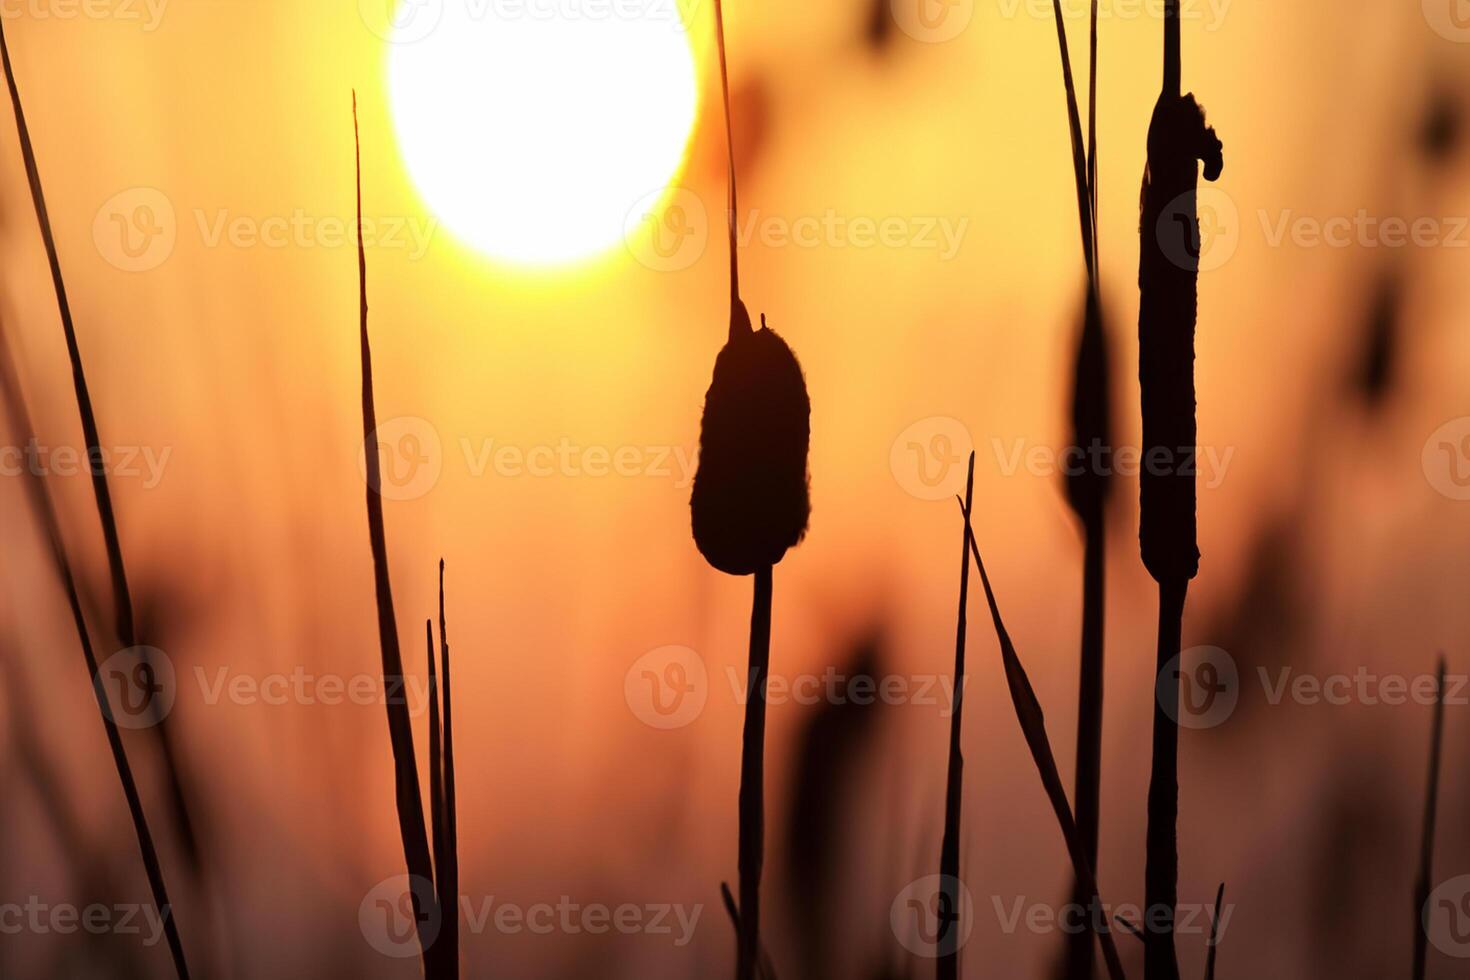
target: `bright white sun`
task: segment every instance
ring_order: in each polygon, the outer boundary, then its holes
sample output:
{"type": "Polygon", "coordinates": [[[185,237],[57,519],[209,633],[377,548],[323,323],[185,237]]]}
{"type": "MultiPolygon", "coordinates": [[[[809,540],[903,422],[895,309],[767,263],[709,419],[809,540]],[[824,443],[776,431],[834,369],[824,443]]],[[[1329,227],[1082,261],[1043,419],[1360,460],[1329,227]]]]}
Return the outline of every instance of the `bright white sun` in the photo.
{"type": "Polygon", "coordinates": [[[676,2],[625,3],[612,0],[403,0],[396,13],[389,65],[390,99],[400,150],[419,193],[446,228],[477,249],[498,259],[537,265],[561,263],[591,256],[622,240],[629,211],[670,182],[679,169],[695,116],[697,99],[693,53],[676,2]]]}

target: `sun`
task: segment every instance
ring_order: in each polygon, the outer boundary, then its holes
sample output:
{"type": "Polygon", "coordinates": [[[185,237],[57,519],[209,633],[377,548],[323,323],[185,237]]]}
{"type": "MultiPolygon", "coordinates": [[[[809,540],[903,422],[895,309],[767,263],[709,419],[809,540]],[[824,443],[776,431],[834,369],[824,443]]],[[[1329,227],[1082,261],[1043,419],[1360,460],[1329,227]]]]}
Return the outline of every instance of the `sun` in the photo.
{"type": "Polygon", "coordinates": [[[553,265],[591,257],[622,241],[629,211],[669,184],[678,174],[697,111],[695,58],[676,0],[403,0],[395,14],[388,74],[394,129],[411,179],[429,207],[448,230],[479,251],[497,259],[530,265],[553,265]]]}

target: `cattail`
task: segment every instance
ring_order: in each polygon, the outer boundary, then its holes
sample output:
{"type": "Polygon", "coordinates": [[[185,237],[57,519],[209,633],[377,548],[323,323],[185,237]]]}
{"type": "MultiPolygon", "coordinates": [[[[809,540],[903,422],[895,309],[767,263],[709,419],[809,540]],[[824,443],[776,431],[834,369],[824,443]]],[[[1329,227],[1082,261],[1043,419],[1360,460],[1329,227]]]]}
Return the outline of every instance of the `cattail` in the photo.
{"type": "Polygon", "coordinates": [[[1196,197],[1200,160],[1207,180],[1216,180],[1223,167],[1222,146],[1193,95],[1181,95],[1179,1],[1168,0],[1165,7],[1164,77],[1147,136],[1147,165],[1141,194],[1139,355],[1144,464],[1141,475],[1140,543],[1144,565],[1159,584],[1157,672],[1146,850],[1145,887],[1146,922],[1156,925],[1145,933],[1145,975],[1148,980],[1178,980],[1172,924],[1177,899],[1178,731],[1178,686],[1176,664],[1181,648],[1182,621],[1188,582],[1198,571],[1194,470],[1165,464],[1196,447],[1194,355],[1199,247],[1199,230],[1196,197]],[[1184,247],[1165,249],[1165,241],[1178,242],[1182,235],[1184,247]]]}
{"type": "Polygon", "coordinates": [[[739,294],[736,240],[736,187],[728,79],[721,4],[716,0],[715,16],[727,134],[731,314],[727,343],[718,354],[702,417],[699,461],[691,496],[691,529],[698,549],[715,569],[734,575],[754,575],[754,587],[739,800],[739,883],[737,980],[752,980],[760,966],[760,882],[763,860],[763,764],[772,595],[772,568],[804,536],[810,511],[807,468],[810,404],[800,366],[788,345],[764,324],[756,331],[739,294]]]}

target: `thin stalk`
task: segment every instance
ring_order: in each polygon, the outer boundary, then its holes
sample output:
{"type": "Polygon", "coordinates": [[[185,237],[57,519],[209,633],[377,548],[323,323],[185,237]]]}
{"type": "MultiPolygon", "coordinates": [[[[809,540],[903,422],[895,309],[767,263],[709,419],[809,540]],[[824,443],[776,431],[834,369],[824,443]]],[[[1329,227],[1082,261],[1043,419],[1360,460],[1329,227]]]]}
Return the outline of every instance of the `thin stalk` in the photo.
{"type": "Polygon", "coordinates": [[[431,838],[433,862],[436,873],[435,883],[442,887],[436,893],[442,909],[446,903],[442,889],[447,841],[443,810],[443,780],[439,694],[432,621],[426,618],[425,628],[427,656],[428,710],[428,758],[430,786],[429,794],[431,838]]]}
{"type": "Polygon", "coordinates": [[[1145,889],[1145,980],[1179,980],[1173,926],[1177,897],[1178,857],[1177,832],[1178,806],[1178,737],[1179,685],[1178,658],[1181,651],[1182,621],[1188,583],[1186,579],[1167,579],[1159,583],[1159,609],[1156,671],[1158,692],[1154,700],[1151,774],[1147,802],[1145,889]]]}
{"type": "MultiPolygon", "coordinates": [[[[960,838],[963,782],[962,725],[962,706],[966,672],[965,663],[969,577],[968,532],[962,529],[960,579],[953,678],[954,702],[950,723],[944,821],[940,866],[941,911],[939,927],[942,932],[937,942],[936,977],[940,980],[957,980],[959,973],[959,926],[963,912],[960,906],[960,838]]],[[[969,456],[964,508],[967,514],[972,506],[975,453],[969,456]]]]}
{"type": "Polygon", "coordinates": [[[1445,663],[1442,655],[1437,667],[1436,693],[1421,841],[1420,858],[1414,896],[1414,947],[1413,980],[1424,980],[1427,960],[1425,917],[1432,884],[1432,873],[1444,714],[1444,687],[1445,663]]]}
{"type": "MultiPolygon", "coordinates": [[[[1104,687],[1105,527],[1103,511],[1100,507],[1083,519],[1085,539],[1084,553],[1082,630],[1080,652],[1075,784],[1073,796],[1079,835],[1090,867],[1097,869],[1100,834],[1100,798],[1104,687]]],[[[1094,944],[1085,932],[1077,932],[1068,939],[1067,976],[1076,980],[1091,980],[1094,961],[1094,944]]],[[[1081,880],[1075,880],[1072,898],[1073,906],[1083,906],[1091,898],[1081,880]]]]}
{"type": "Polygon", "coordinates": [[[451,674],[444,596],[444,578],[445,564],[442,558],[439,563],[439,632],[440,636],[443,764],[443,809],[446,845],[443,863],[438,868],[440,901],[443,908],[440,943],[444,946],[452,977],[459,977],[459,875],[456,786],[452,714],[452,697],[451,674]]]}
{"type": "Polygon", "coordinates": [[[751,980],[756,976],[760,954],[760,884],[763,861],[764,827],[764,756],[767,678],[769,666],[773,581],[772,567],[767,566],[754,572],[754,594],[751,620],[747,685],[749,689],[744,723],[739,801],[738,860],[741,924],[738,935],[737,980],[751,980]]]}
{"type": "MultiPolygon", "coordinates": [[[[99,665],[88,631],[72,567],[66,552],[59,519],[45,483],[32,467],[25,467],[27,492],[45,530],[54,567],[62,583],[115,767],[123,790],[156,910],[163,922],[166,940],[178,979],[187,980],[190,974],[159,859],[132,769],[118,728],[113,719],[103,686],[98,676],[99,665]]],[[[27,446],[32,444],[34,432],[6,336],[0,327],[0,386],[3,390],[7,413],[27,446]]],[[[3,28],[0,28],[0,52],[3,52],[3,28]]],[[[8,55],[4,60],[9,78],[8,55]]]]}
{"type": "Polygon", "coordinates": [[[1204,980],[1214,980],[1216,968],[1216,958],[1219,940],[1218,932],[1220,923],[1220,916],[1225,886],[1224,881],[1218,886],[1214,907],[1214,912],[1208,944],[1207,956],[1204,980]]]}
{"type": "Polygon", "coordinates": [[[727,148],[727,220],[732,310],[739,304],[739,294],[737,248],[737,208],[736,173],[733,144],[733,126],[730,108],[730,95],[721,0],[715,0],[716,33],[725,120],[727,148]]]}
{"type": "MultiPolygon", "coordinates": [[[[356,97],[353,93],[353,112],[356,178],[357,249],[359,274],[363,428],[367,487],[366,500],[370,544],[374,567],[378,629],[385,691],[391,693],[406,690],[389,571],[384,518],[380,494],[381,473],[375,438],[376,422],[369,337],[365,254],[362,235],[362,206],[360,149],[356,97]]],[[[407,704],[401,694],[384,698],[394,763],[396,806],[406,865],[413,884],[433,888],[434,878],[414,750],[411,720],[407,704]]],[[[432,910],[423,909],[418,888],[410,887],[426,976],[439,977],[432,941],[425,941],[424,927],[432,910]]]]}

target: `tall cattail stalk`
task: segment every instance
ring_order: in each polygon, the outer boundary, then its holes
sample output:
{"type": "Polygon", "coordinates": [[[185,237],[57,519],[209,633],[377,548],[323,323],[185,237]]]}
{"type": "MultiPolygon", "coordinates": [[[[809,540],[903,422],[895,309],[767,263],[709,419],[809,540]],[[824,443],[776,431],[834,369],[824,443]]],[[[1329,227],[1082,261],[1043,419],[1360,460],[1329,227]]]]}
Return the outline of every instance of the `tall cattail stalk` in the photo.
{"type": "MultiPolygon", "coordinates": [[[[104,538],[113,593],[116,635],[124,649],[137,647],[130,594],[109,485],[102,459],[101,441],[69,304],[38,167],[10,57],[4,30],[0,25],[0,55],[13,110],[29,188],[49,266],[66,343],[96,506],[104,538]]],[[[164,918],[170,948],[178,975],[187,977],[187,967],[156,855],[152,853],[152,844],[142,817],[141,802],[134,806],[135,787],[128,792],[130,807],[148,868],[151,890],[164,918]]],[[[177,764],[172,745],[160,725],[153,726],[165,755],[171,801],[180,802],[184,797],[177,775],[177,764]]],[[[113,748],[127,790],[132,781],[120,741],[113,748]]],[[[186,809],[179,805],[175,807],[180,827],[193,827],[186,809]]],[[[95,687],[95,657],[88,657],[95,687]]],[[[85,634],[85,622],[79,622],[79,629],[85,634]]],[[[109,728],[110,742],[116,729],[109,728]]],[[[186,841],[193,841],[192,833],[186,835],[186,841]]]]}
{"type": "MultiPolygon", "coordinates": [[[[44,529],[52,564],[65,592],[74,627],[117,773],[121,784],[155,906],[163,922],[165,937],[177,976],[186,980],[190,974],[160,861],[128,756],[101,682],[97,657],[89,634],[73,569],[65,548],[59,516],[42,476],[26,465],[24,481],[30,502],[44,529]]],[[[34,445],[34,430],[5,331],[0,324],[0,386],[6,413],[21,445],[34,445]]],[[[0,27],[0,53],[4,52],[3,31],[0,27]]],[[[8,76],[8,55],[5,60],[8,76]]]]}
{"type": "MultiPolygon", "coordinates": [[[[1193,95],[1181,95],[1180,0],[1167,0],[1165,7],[1163,84],[1149,127],[1141,212],[1139,352],[1144,460],[1175,460],[1196,446],[1194,354],[1200,240],[1196,200],[1200,160],[1207,180],[1217,179],[1223,166],[1222,148],[1193,95]]],[[[1181,647],[1182,620],[1188,584],[1198,571],[1195,474],[1150,464],[1141,473],[1140,545],[1144,564],[1159,586],[1159,613],[1150,787],[1148,792],[1145,885],[1145,975],[1148,980],[1177,980],[1179,974],[1173,934],[1173,916],[1177,904],[1178,724],[1179,685],[1176,665],[1181,647]]]]}
{"type": "Polygon", "coordinates": [[[691,494],[691,525],[697,547],[712,567],[731,575],[754,575],[754,584],[739,795],[739,923],[736,980],[752,980],[760,966],[760,890],[764,845],[764,749],[774,565],[804,537],[810,511],[807,466],[810,431],[810,405],[801,368],[789,346],[761,320],[761,329],[755,330],[739,292],[736,229],[736,184],[728,76],[721,3],[716,0],[715,15],[727,138],[731,310],[727,342],[717,356],[701,422],[699,462],[691,494]]]}
{"type": "Polygon", "coordinates": [[[453,726],[451,671],[444,594],[445,563],[441,557],[438,572],[438,598],[441,681],[439,699],[442,703],[442,757],[435,756],[442,771],[442,793],[441,808],[445,846],[442,860],[436,859],[438,894],[443,916],[439,941],[446,949],[447,971],[451,977],[459,977],[459,867],[457,823],[457,802],[453,726]]]}
{"type": "Polygon", "coordinates": [[[1445,663],[1442,655],[1438,663],[1436,679],[1436,693],[1423,818],[1419,863],[1414,892],[1414,933],[1413,980],[1424,980],[1427,960],[1426,914],[1432,885],[1433,861],[1444,715],[1444,689],[1445,663]]]}
{"type": "Polygon", "coordinates": [[[376,444],[376,421],[369,336],[365,253],[362,235],[362,203],[360,149],[356,97],[353,93],[353,112],[356,183],[356,218],[358,262],[363,434],[366,477],[366,504],[370,544],[374,568],[378,628],[387,718],[395,772],[395,797],[401,839],[410,882],[409,889],[426,977],[431,980],[442,975],[439,948],[424,928],[436,911],[425,904],[436,900],[432,892],[435,882],[419,782],[409,708],[404,698],[393,693],[406,690],[388,563],[385,527],[381,498],[381,467],[376,444]]]}
{"type": "MultiPolygon", "coordinates": [[[[1111,446],[1110,352],[1101,302],[1097,226],[1096,132],[1097,4],[1094,0],[1091,17],[1087,140],[1084,147],[1064,21],[1059,0],[1054,1],[1078,206],[1080,236],[1087,280],[1082,323],[1075,357],[1072,405],[1072,446],[1078,461],[1067,477],[1067,498],[1082,527],[1084,540],[1082,628],[1080,646],[1074,801],[1078,826],[1091,868],[1097,867],[1100,826],[1100,784],[1104,678],[1105,513],[1112,482],[1105,468],[1097,464],[1097,452],[1111,446]]],[[[1068,935],[1065,975],[1074,980],[1091,980],[1095,945],[1084,930],[1068,935]]],[[[1081,907],[1090,899],[1081,880],[1075,880],[1071,905],[1081,907]]]]}
{"type": "MultiPolygon", "coordinates": [[[[966,674],[965,662],[970,559],[968,551],[969,532],[968,525],[962,529],[961,556],[953,681],[954,701],[951,712],[946,785],[943,835],[941,844],[939,937],[937,941],[936,977],[940,980],[956,980],[959,976],[959,951],[960,925],[963,915],[960,881],[960,833],[962,820],[963,758],[961,743],[963,696],[966,674]]],[[[967,515],[972,507],[975,453],[971,452],[968,462],[964,509],[967,515]]]]}

